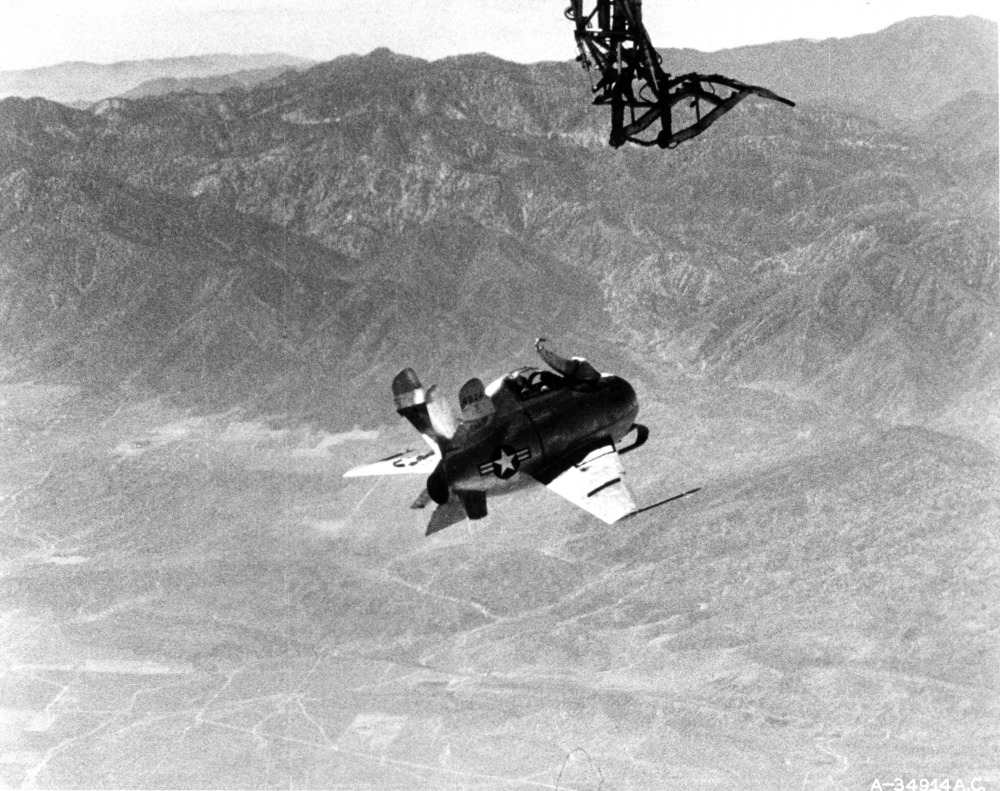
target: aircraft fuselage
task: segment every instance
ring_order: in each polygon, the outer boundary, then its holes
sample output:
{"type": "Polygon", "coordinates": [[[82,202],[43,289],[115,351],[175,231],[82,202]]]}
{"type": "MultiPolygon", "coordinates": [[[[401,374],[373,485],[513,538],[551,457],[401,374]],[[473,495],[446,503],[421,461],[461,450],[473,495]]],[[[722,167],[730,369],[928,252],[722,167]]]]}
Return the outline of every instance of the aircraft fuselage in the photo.
{"type": "Polygon", "coordinates": [[[449,488],[457,492],[468,491],[499,493],[519,488],[533,478],[544,478],[546,468],[553,460],[561,460],[578,451],[583,452],[601,444],[619,442],[632,428],[638,412],[638,402],[635,391],[627,381],[618,376],[604,375],[595,381],[587,381],[549,389],[521,390],[512,374],[492,384],[487,391],[496,411],[496,418],[480,428],[467,424],[460,426],[443,458],[442,471],[449,488]]]}
{"type": "Polygon", "coordinates": [[[529,367],[519,368],[486,386],[476,377],[467,380],[458,393],[460,417],[454,415],[433,386],[425,390],[411,367],[401,370],[391,382],[396,412],[410,422],[432,447],[430,452],[419,455],[399,454],[346,471],[345,477],[408,474],[427,474],[426,487],[411,507],[421,509],[431,501],[438,503],[425,532],[428,536],[464,519],[477,520],[488,516],[488,495],[515,491],[533,480],[609,525],[641,511],[624,480],[625,471],[620,456],[645,444],[650,429],[635,422],[639,403],[633,386],[619,376],[599,373],[585,358],[560,356],[539,337],[534,348],[550,370],[529,367]],[[634,430],[636,436],[626,447],[618,444],[634,430]]]}

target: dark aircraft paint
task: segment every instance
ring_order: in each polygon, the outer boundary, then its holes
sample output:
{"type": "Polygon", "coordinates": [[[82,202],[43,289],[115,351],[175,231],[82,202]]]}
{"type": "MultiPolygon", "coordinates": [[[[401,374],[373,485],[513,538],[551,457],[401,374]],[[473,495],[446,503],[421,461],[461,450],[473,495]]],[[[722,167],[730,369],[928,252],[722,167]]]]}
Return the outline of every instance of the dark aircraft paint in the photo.
{"type": "Polygon", "coordinates": [[[521,369],[502,378],[487,390],[495,409],[495,418],[478,428],[467,424],[461,425],[443,455],[443,472],[452,490],[500,493],[518,488],[533,478],[546,483],[548,466],[578,452],[588,451],[601,445],[618,442],[631,430],[638,412],[638,399],[632,386],[619,376],[606,375],[594,380],[572,382],[554,374],[542,385],[540,376],[549,372],[532,369],[521,369]]]}
{"type": "Polygon", "coordinates": [[[590,363],[580,357],[564,358],[546,347],[544,339],[537,339],[535,349],[551,370],[523,367],[495,380],[487,389],[479,378],[469,379],[459,391],[460,421],[438,397],[436,386],[425,390],[413,369],[404,369],[393,379],[392,390],[398,413],[409,421],[433,447],[431,455],[394,457],[347,471],[346,476],[416,473],[426,476],[426,494],[419,496],[412,507],[423,508],[430,500],[438,504],[427,530],[429,534],[465,518],[478,519],[487,516],[487,496],[513,491],[535,481],[610,525],[639,510],[624,480],[620,456],[642,446],[650,436],[647,428],[635,423],[639,401],[632,386],[620,376],[599,373],[590,363]],[[629,445],[619,447],[619,443],[634,430],[636,435],[629,445]]]}

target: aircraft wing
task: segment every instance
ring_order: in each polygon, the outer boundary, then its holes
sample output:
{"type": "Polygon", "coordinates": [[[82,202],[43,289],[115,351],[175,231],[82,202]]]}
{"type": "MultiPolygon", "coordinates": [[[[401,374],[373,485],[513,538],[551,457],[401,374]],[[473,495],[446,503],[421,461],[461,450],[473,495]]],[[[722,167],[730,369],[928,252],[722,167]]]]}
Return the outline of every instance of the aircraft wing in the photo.
{"type": "Polygon", "coordinates": [[[439,454],[429,450],[423,453],[402,452],[373,463],[352,468],[344,473],[344,477],[380,476],[384,475],[415,474],[429,475],[436,467],[440,459],[439,454]]]}
{"type": "Polygon", "coordinates": [[[623,481],[624,470],[618,454],[613,445],[609,443],[593,450],[575,463],[570,460],[567,467],[550,469],[538,479],[553,491],[596,516],[607,524],[611,524],[638,510],[630,492],[623,481]]]}

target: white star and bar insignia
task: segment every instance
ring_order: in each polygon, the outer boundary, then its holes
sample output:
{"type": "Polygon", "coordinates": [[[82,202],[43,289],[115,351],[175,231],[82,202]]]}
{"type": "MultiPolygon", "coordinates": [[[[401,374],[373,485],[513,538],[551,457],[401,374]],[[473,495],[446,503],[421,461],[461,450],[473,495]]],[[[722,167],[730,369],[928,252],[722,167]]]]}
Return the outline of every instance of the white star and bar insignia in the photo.
{"type": "Polygon", "coordinates": [[[490,462],[479,465],[480,476],[485,476],[491,473],[502,479],[510,478],[518,471],[521,462],[531,458],[531,452],[529,448],[517,450],[507,445],[501,445],[496,449],[490,462]]]}

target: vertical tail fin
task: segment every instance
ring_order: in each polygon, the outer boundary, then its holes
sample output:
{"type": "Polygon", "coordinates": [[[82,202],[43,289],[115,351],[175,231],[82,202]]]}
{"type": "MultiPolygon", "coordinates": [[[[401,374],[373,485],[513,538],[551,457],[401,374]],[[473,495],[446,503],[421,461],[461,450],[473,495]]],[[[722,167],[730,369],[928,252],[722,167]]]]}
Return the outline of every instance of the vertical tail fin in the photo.
{"type": "Polygon", "coordinates": [[[459,391],[459,399],[462,421],[466,423],[475,423],[490,418],[496,412],[493,403],[486,394],[482,381],[476,377],[466,382],[459,391]]]}
{"type": "Polygon", "coordinates": [[[410,367],[398,372],[392,383],[392,390],[397,412],[406,419],[424,436],[441,450],[453,436],[457,426],[455,418],[445,403],[436,398],[436,385],[425,391],[416,374],[410,367]]]}
{"type": "Polygon", "coordinates": [[[457,429],[458,422],[449,404],[438,397],[437,385],[433,385],[426,392],[426,404],[431,425],[436,434],[446,440],[451,440],[457,429]]]}

